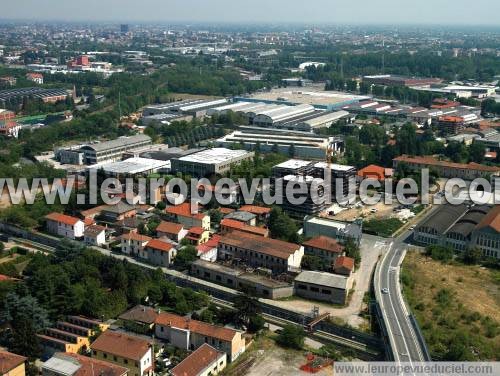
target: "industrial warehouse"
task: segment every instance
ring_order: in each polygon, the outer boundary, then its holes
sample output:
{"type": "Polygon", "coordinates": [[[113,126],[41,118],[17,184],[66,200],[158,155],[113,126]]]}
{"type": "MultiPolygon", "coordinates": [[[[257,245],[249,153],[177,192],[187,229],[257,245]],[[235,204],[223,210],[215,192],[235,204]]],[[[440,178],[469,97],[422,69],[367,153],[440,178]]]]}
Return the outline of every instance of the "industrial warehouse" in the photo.
{"type": "Polygon", "coordinates": [[[343,140],[337,137],[322,136],[304,132],[271,129],[267,129],[256,127],[240,127],[240,129],[214,141],[216,145],[229,148],[240,146],[248,150],[254,150],[258,146],[262,152],[269,152],[273,151],[288,154],[292,148],[296,157],[305,158],[318,159],[323,160],[325,157],[325,153],[328,148],[336,152],[342,152],[344,145],[343,140]]]}

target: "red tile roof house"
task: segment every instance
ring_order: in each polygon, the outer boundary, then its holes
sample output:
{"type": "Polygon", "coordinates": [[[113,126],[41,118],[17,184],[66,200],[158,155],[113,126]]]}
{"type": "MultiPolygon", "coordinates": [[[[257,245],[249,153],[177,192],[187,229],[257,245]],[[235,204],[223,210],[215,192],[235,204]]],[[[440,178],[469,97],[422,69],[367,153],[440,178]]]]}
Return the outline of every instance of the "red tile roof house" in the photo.
{"type": "Polygon", "coordinates": [[[10,376],[8,375],[17,376],[24,376],[25,372],[25,363],[27,359],[26,357],[5,351],[0,350],[0,375],[5,376],[3,375],[10,376]]]}
{"type": "Polygon", "coordinates": [[[240,259],[249,266],[265,268],[271,270],[273,274],[278,274],[300,270],[301,263],[304,252],[304,248],[300,245],[279,240],[246,233],[235,230],[222,237],[219,243],[218,250],[218,259],[225,260],[240,259]]]}
{"type": "Polygon", "coordinates": [[[329,268],[335,262],[336,258],[343,255],[345,250],[343,246],[335,239],[325,236],[321,235],[313,238],[303,243],[304,249],[304,254],[321,258],[329,268]]]}
{"type": "Polygon", "coordinates": [[[220,223],[220,231],[223,235],[235,230],[251,234],[267,237],[269,236],[269,230],[261,227],[247,225],[242,222],[232,219],[224,218],[220,223]]]}
{"type": "Polygon", "coordinates": [[[171,370],[171,376],[196,376],[215,375],[221,372],[226,366],[227,357],[225,352],[221,352],[207,344],[204,344],[197,349],[171,370]]]}
{"type": "Polygon", "coordinates": [[[197,256],[202,260],[210,262],[215,262],[217,258],[217,246],[222,236],[215,234],[206,242],[197,246],[196,248],[197,252],[197,256]]]}
{"type": "Polygon", "coordinates": [[[97,246],[101,246],[106,244],[106,228],[102,226],[96,225],[89,225],[91,226],[87,226],[84,232],[84,242],[89,245],[97,246]]]}
{"type": "Polygon", "coordinates": [[[142,258],[147,259],[150,263],[155,265],[164,267],[168,267],[172,264],[176,254],[176,250],[173,245],[167,242],[160,239],[153,239],[148,241],[144,248],[142,252],[142,258]]]}
{"type": "Polygon", "coordinates": [[[159,339],[166,340],[172,345],[179,348],[190,350],[194,350],[206,343],[227,354],[229,363],[235,360],[245,351],[246,345],[242,332],[229,328],[214,325],[165,312],[161,312],[157,317],[155,323],[155,337],[159,339]]]}
{"type": "Polygon", "coordinates": [[[355,260],[352,258],[345,256],[340,256],[336,258],[336,259],[333,266],[334,273],[349,276],[354,272],[355,260]]]}
{"type": "Polygon", "coordinates": [[[121,252],[127,254],[135,256],[139,256],[142,251],[146,245],[152,238],[132,232],[125,234],[120,237],[121,252]]]}
{"type": "Polygon", "coordinates": [[[156,227],[156,232],[158,237],[166,237],[172,240],[177,243],[178,243],[187,235],[188,231],[182,224],[170,222],[163,221],[156,227]]]}
{"type": "Polygon", "coordinates": [[[358,180],[362,180],[366,179],[377,180],[383,182],[384,180],[393,176],[393,168],[386,168],[372,164],[362,169],[357,172],[358,180]]]}
{"type": "Polygon", "coordinates": [[[85,225],[83,221],[78,218],[69,216],[59,213],[54,212],[45,216],[46,224],[47,231],[52,234],[65,237],[71,239],[78,239],[84,236],[85,225]]]}
{"type": "Polygon", "coordinates": [[[154,375],[154,358],[152,344],[147,340],[141,337],[129,335],[121,332],[116,332],[109,330],[105,330],[90,346],[92,353],[92,358],[110,362],[122,366],[127,367],[130,371],[129,375],[136,376],[154,375]]]}
{"type": "Polygon", "coordinates": [[[179,223],[183,225],[187,228],[196,227],[201,227],[207,230],[210,230],[210,217],[207,215],[200,212],[194,213],[191,212],[191,202],[186,202],[179,205],[169,207],[165,209],[165,212],[168,220],[179,223]]]}

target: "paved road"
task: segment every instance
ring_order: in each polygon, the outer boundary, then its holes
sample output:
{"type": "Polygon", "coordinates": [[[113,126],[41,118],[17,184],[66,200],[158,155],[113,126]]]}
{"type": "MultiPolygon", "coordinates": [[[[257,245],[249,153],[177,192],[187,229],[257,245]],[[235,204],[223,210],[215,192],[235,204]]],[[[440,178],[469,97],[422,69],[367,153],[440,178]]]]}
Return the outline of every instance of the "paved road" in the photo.
{"type": "MultiPolygon", "coordinates": [[[[404,259],[408,246],[406,241],[411,235],[411,231],[406,231],[399,236],[393,239],[385,254],[383,256],[377,269],[377,275],[375,279],[375,289],[376,297],[382,311],[383,318],[386,324],[391,347],[393,350],[395,361],[402,362],[416,362],[425,361],[424,351],[419,343],[418,338],[410,321],[410,316],[403,298],[399,281],[400,267],[404,259]],[[388,293],[382,293],[383,289],[388,289],[388,293]]],[[[438,208],[432,208],[421,220],[433,213],[438,208]]]]}

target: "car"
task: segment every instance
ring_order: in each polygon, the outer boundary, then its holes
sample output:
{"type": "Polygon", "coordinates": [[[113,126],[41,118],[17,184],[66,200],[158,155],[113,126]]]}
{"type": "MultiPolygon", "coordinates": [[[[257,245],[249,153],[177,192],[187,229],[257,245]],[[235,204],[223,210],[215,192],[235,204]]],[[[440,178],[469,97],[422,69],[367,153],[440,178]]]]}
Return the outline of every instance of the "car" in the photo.
{"type": "Polygon", "coordinates": [[[165,358],[160,358],[159,361],[164,367],[170,367],[172,365],[171,360],[167,357],[163,357],[165,358]]]}
{"type": "Polygon", "coordinates": [[[381,290],[383,294],[389,294],[389,289],[388,288],[384,288],[381,290]]]}
{"type": "Polygon", "coordinates": [[[410,228],[409,226],[409,231],[413,231],[414,230],[416,226],[411,226],[410,228]]]}

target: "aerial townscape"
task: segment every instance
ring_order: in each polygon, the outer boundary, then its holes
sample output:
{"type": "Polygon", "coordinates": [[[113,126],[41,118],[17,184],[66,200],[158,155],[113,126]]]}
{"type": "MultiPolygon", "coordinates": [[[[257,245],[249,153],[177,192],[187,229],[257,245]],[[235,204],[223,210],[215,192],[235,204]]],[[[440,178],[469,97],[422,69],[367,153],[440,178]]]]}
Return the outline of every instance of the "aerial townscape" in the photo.
{"type": "MultiPolygon", "coordinates": [[[[500,47],[499,3],[477,0],[477,6],[461,0],[432,4],[387,0],[356,4],[338,0],[300,3],[294,0],[266,2],[132,0],[72,3],[62,1],[6,0],[0,11],[0,376],[200,376],[361,375],[366,371],[343,369],[341,365],[393,364],[406,365],[470,362],[488,367],[469,373],[406,370],[405,374],[500,374],[500,202],[500,47]]],[[[376,375],[403,375],[388,369],[376,375]]]]}

